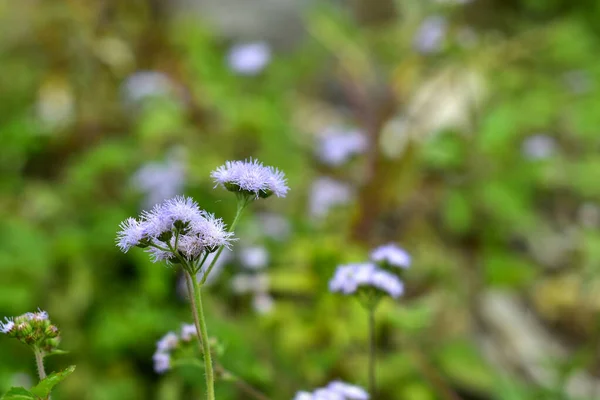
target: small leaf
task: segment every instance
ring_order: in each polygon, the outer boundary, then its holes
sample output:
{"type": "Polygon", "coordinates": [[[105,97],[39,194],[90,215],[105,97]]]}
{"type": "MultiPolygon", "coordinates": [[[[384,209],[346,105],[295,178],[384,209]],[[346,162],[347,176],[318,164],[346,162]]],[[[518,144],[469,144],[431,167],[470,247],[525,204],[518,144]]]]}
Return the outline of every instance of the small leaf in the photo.
{"type": "Polygon", "coordinates": [[[53,373],[46,378],[30,389],[33,394],[42,398],[47,397],[55,386],[71,374],[75,370],[75,366],[73,365],[60,372],[53,373]]]}
{"type": "Polygon", "coordinates": [[[54,355],[62,355],[70,353],[68,352],[70,351],[61,350],[57,349],[45,354],[45,358],[46,357],[54,355]]]}
{"type": "Polygon", "coordinates": [[[1,400],[38,400],[38,397],[33,394],[25,389],[21,387],[12,387],[2,398],[1,400]]]}

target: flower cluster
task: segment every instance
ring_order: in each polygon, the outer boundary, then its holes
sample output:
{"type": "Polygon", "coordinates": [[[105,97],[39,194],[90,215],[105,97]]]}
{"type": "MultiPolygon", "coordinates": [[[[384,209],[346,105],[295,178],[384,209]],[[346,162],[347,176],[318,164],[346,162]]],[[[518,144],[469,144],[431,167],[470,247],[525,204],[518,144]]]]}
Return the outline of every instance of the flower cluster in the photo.
{"type": "Polygon", "coordinates": [[[233,233],[226,231],[223,221],[200,209],[196,203],[190,198],[178,196],[154,207],[151,211],[142,213],[139,219],[129,218],[121,224],[117,239],[117,245],[124,253],[133,247],[141,247],[151,254],[154,262],[165,260],[175,263],[180,262],[182,257],[189,261],[194,261],[205,255],[213,252],[222,246],[229,247],[233,237],[233,233]]]}
{"type": "Polygon", "coordinates": [[[194,324],[182,324],[181,331],[179,336],[174,332],[169,332],[158,341],[156,345],[156,351],[153,356],[154,368],[155,372],[161,374],[171,369],[172,365],[172,353],[184,344],[190,343],[197,334],[197,331],[194,324]]]}
{"type": "Polygon", "coordinates": [[[230,191],[249,199],[266,198],[274,194],[278,197],[285,197],[289,189],[284,174],[276,168],[269,166],[265,166],[257,160],[250,159],[243,161],[228,161],[225,165],[218,168],[210,174],[216,184],[221,186],[230,191]]]}
{"type": "Polygon", "coordinates": [[[388,294],[394,298],[398,298],[403,292],[403,285],[399,278],[371,263],[365,263],[361,264],[354,264],[339,266],[329,284],[331,292],[340,292],[347,295],[356,293],[361,288],[374,288],[379,291],[388,294]]]}
{"type": "Polygon", "coordinates": [[[15,317],[5,317],[5,321],[0,323],[0,332],[18,340],[25,344],[47,352],[51,352],[57,349],[60,341],[60,333],[57,327],[50,322],[48,312],[39,310],[36,312],[31,312],[15,317]]]}
{"type": "Polygon", "coordinates": [[[374,249],[371,253],[371,262],[352,264],[339,266],[329,283],[329,287],[332,292],[338,292],[347,295],[351,295],[363,293],[367,291],[375,290],[378,296],[386,294],[394,298],[400,297],[404,291],[404,286],[398,275],[401,270],[409,267],[411,262],[410,255],[404,250],[394,244],[387,244],[374,249]]]}
{"type": "Polygon", "coordinates": [[[303,391],[299,392],[295,395],[294,400],[367,400],[371,397],[363,388],[340,381],[334,381],[325,386],[327,387],[317,389],[312,393],[303,391]]]}

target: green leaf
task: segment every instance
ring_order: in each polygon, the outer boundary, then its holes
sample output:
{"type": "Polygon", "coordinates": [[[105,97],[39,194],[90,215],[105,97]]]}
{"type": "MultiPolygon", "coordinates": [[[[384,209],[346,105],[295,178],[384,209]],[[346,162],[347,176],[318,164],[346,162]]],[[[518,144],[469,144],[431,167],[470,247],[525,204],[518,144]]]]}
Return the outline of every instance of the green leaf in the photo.
{"type": "Polygon", "coordinates": [[[54,355],[62,355],[67,354],[70,352],[63,350],[57,349],[45,354],[45,358],[46,357],[54,355]]]}
{"type": "Polygon", "coordinates": [[[30,399],[38,400],[38,397],[33,394],[25,389],[21,387],[12,387],[2,398],[2,400],[32,400],[30,399]]]}
{"type": "Polygon", "coordinates": [[[41,381],[35,386],[31,388],[31,392],[37,396],[44,398],[48,396],[54,387],[55,386],[75,371],[75,365],[69,367],[62,371],[50,374],[48,377],[41,381]]]}

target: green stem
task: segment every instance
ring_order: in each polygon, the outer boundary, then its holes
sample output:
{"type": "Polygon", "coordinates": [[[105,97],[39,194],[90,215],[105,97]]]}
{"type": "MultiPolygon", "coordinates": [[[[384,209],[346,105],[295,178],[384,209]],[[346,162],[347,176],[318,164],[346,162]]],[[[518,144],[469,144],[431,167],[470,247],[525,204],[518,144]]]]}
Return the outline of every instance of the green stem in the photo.
{"type": "MultiPolygon", "coordinates": [[[[44,354],[43,350],[38,349],[34,350],[34,351],[38,373],[40,380],[41,381],[45,379],[46,379],[46,374],[43,361],[44,359],[44,354]]],[[[49,395],[44,398],[44,400],[48,400],[50,397],[49,395]]]]}
{"type": "Polygon", "coordinates": [[[193,307],[195,308],[194,317],[196,328],[201,339],[202,348],[205,367],[205,371],[207,390],[207,400],[215,400],[214,385],[214,376],[210,346],[202,304],[201,289],[197,282],[196,273],[188,274],[191,281],[193,296],[190,298],[193,299],[193,307]]]}
{"type": "Polygon", "coordinates": [[[375,326],[375,307],[370,307],[368,311],[369,329],[369,369],[368,373],[369,377],[369,393],[371,398],[376,398],[376,376],[375,372],[376,354],[375,326]]]}
{"type": "MultiPolygon", "coordinates": [[[[249,201],[242,198],[238,199],[237,208],[236,214],[232,223],[229,228],[229,232],[233,232],[245,207],[246,207],[249,201]]],[[[206,271],[203,275],[202,279],[200,283],[201,285],[205,283],[209,275],[221,254],[223,250],[224,246],[221,246],[218,250],[210,265],[206,270],[206,271]]]]}

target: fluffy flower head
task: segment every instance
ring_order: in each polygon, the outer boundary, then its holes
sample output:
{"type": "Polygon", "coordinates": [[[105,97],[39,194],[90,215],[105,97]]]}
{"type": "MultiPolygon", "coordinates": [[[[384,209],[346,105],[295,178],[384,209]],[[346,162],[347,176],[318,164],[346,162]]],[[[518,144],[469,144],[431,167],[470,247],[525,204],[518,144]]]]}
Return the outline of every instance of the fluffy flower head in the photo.
{"type": "Polygon", "coordinates": [[[221,185],[229,191],[246,194],[255,198],[266,198],[274,194],[278,197],[285,197],[289,189],[287,185],[285,176],[282,172],[275,168],[270,166],[265,166],[257,160],[250,159],[243,161],[228,161],[225,165],[218,168],[210,174],[217,185],[221,185]]]}
{"type": "Polygon", "coordinates": [[[151,211],[144,211],[139,220],[129,218],[121,224],[117,237],[117,246],[124,252],[135,246],[146,248],[154,262],[173,259],[175,255],[171,249],[178,251],[189,260],[195,259],[206,252],[210,253],[222,246],[229,247],[233,237],[233,233],[227,231],[223,221],[200,209],[195,201],[190,198],[179,196],[155,206],[151,211]]]}
{"type": "Polygon", "coordinates": [[[371,259],[376,262],[380,263],[384,263],[391,266],[405,269],[410,267],[411,262],[411,258],[409,254],[403,249],[393,243],[388,243],[390,244],[383,245],[376,248],[371,252],[371,259]]]}
{"type": "Polygon", "coordinates": [[[167,352],[176,348],[179,342],[179,337],[173,332],[168,332],[166,335],[157,342],[157,353],[167,352]]]}
{"type": "Polygon", "coordinates": [[[13,329],[15,325],[14,320],[13,318],[5,317],[5,322],[0,322],[0,332],[4,334],[8,334],[13,329]]]}
{"type": "Polygon", "coordinates": [[[364,263],[362,264],[351,264],[338,267],[333,277],[329,283],[329,287],[332,292],[339,292],[348,295],[354,294],[362,287],[372,287],[377,289],[382,292],[389,294],[392,298],[398,298],[403,292],[403,285],[398,277],[370,263],[364,263]]]}
{"type": "Polygon", "coordinates": [[[263,42],[254,42],[252,43],[239,44],[232,47],[228,55],[227,60],[230,68],[235,72],[242,75],[255,75],[262,71],[268,64],[271,58],[271,50],[267,43],[263,42]]]}
{"type": "Polygon", "coordinates": [[[154,369],[156,373],[162,374],[169,370],[171,367],[171,358],[169,354],[167,353],[162,352],[158,352],[153,355],[154,369]]]}
{"type": "Polygon", "coordinates": [[[364,153],[369,145],[366,136],[361,132],[356,130],[352,131],[346,131],[335,128],[326,130],[320,144],[318,155],[319,159],[324,163],[331,166],[340,166],[352,156],[364,153]]]}

